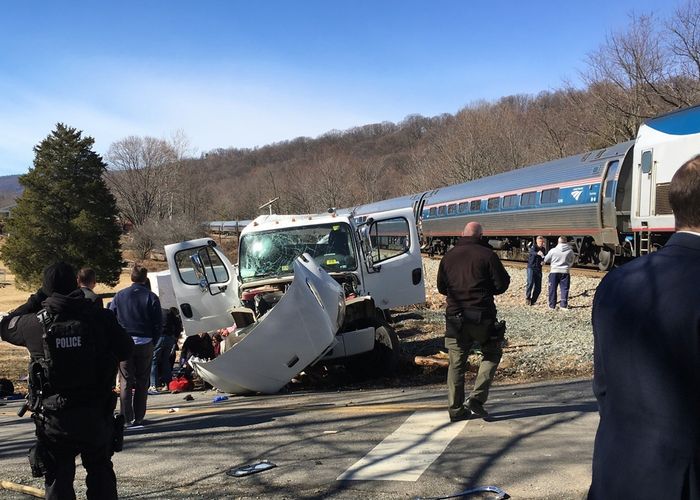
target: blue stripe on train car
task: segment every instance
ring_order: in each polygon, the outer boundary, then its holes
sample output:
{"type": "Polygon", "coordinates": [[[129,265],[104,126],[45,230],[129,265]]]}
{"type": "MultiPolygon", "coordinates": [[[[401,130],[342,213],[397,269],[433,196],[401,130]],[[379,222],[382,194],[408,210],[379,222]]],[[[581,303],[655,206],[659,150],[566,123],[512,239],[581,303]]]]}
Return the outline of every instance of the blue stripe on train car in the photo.
{"type": "MultiPolygon", "coordinates": [[[[487,213],[522,211],[533,209],[551,208],[559,206],[565,206],[591,204],[599,202],[601,183],[565,188],[560,188],[557,203],[541,203],[541,191],[537,195],[537,202],[535,205],[523,207],[518,205],[512,207],[493,209],[486,208],[486,204],[482,200],[480,210],[476,211],[470,211],[450,213],[430,215],[430,208],[423,209],[422,214],[422,219],[429,219],[446,218],[487,213]]],[[[446,207],[453,203],[446,203],[439,205],[446,207]]]]}

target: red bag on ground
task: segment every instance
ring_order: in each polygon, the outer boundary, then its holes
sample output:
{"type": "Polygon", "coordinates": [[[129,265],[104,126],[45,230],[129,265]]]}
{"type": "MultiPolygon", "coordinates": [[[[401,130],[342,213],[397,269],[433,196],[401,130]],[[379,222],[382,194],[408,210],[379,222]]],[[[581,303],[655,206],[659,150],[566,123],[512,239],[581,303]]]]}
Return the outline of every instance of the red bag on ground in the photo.
{"type": "Polygon", "coordinates": [[[190,391],[193,389],[193,385],[192,381],[187,378],[183,376],[180,376],[173,380],[169,383],[168,388],[171,391],[175,391],[179,392],[190,391]]]}

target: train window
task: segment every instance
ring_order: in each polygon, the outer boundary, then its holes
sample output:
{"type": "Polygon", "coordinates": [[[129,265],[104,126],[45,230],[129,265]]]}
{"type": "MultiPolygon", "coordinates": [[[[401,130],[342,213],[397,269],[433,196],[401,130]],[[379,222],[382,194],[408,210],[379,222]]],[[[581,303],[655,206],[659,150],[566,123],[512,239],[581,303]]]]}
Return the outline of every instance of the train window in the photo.
{"type": "Polygon", "coordinates": [[[521,207],[534,206],[536,203],[536,194],[538,194],[534,191],[530,191],[532,192],[526,192],[521,195],[521,199],[520,204],[521,207]]]}
{"type": "Polygon", "coordinates": [[[436,216],[437,212],[437,208],[435,207],[431,207],[429,210],[429,216],[434,217],[432,216],[436,216]]]}
{"type": "Polygon", "coordinates": [[[448,208],[444,205],[439,207],[438,208],[438,215],[440,216],[444,216],[446,213],[446,209],[448,208]]]}
{"type": "Polygon", "coordinates": [[[651,173],[652,167],[652,150],[647,150],[642,153],[641,160],[641,167],[642,173],[647,174],[651,173]]]}
{"type": "Polygon", "coordinates": [[[614,189],[616,185],[615,181],[615,177],[619,166],[619,161],[616,160],[610,163],[607,174],[606,178],[604,196],[607,198],[612,198],[615,193],[614,189]]]}
{"type": "Polygon", "coordinates": [[[487,209],[491,210],[495,210],[499,208],[500,204],[500,198],[496,197],[492,198],[489,198],[487,202],[487,209]]]}
{"type": "Polygon", "coordinates": [[[509,208],[516,207],[517,205],[517,195],[508,195],[503,197],[503,208],[509,208]]]}
{"type": "Polygon", "coordinates": [[[448,205],[448,214],[451,215],[455,214],[457,210],[457,205],[455,204],[452,204],[448,205]]]}
{"type": "Polygon", "coordinates": [[[477,212],[481,210],[481,200],[474,200],[470,202],[470,211],[473,212],[477,212]]]}
{"type": "Polygon", "coordinates": [[[546,204],[557,203],[559,196],[559,188],[553,188],[551,189],[543,190],[541,196],[541,203],[546,204]]]}
{"type": "Polygon", "coordinates": [[[468,211],[469,203],[465,202],[460,202],[458,208],[459,213],[465,213],[468,211]]]}

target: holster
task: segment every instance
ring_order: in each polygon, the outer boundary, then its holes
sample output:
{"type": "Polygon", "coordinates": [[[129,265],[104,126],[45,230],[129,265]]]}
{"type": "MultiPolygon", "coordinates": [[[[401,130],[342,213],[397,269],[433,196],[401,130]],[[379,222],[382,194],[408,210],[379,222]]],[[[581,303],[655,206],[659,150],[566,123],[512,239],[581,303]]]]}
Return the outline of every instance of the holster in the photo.
{"type": "Polygon", "coordinates": [[[116,453],[122,451],[123,447],[124,433],[124,428],[125,418],[123,414],[114,415],[113,422],[114,427],[113,432],[112,447],[112,451],[116,453]]]}
{"type": "Polygon", "coordinates": [[[506,341],[505,337],[506,329],[506,324],[505,320],[500,320],[493,323],[490,330],[489,340],[498,343],[502,348],[506,341]]]}
{"type": "Polygon", "coordinates": [[[28,455],[32,476],[36,478],[44,476],[48,471],[47,464],[47,457],[43,445],[38,441],[35,445],[30,448],[28,455]]]}

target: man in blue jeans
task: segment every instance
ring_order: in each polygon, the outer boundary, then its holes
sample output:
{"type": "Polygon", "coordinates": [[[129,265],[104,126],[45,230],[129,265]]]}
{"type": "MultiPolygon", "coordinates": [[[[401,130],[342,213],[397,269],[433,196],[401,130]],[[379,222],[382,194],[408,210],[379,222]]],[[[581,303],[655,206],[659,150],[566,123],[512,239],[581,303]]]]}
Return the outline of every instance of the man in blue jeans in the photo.
{"type": "Polygon", "coordinates": [[[131,273],[132,286],[118,292],[108,307],[116,314],[118,322],[131,337],[134,343],[134,349],[130,358],[120,363],[119,371],[120,377],[120,411],[128,425],[142,425],[146,410],[148,385],[154,346],[161,334],[162,324],[160,300],[147,286],[147,269],[139,265],[135,265],[131,273]]]}
{"type": "Polygon", "coordinates": [[[526,294],[526,305],[534,305],[540,295],[542,282],[542,269],[544,258],[546,251],[545,244],[545,240],[543,236],[536,236],[535,244],[531,246],[528,258],[526,294]]]}
{"type": "Polygon", "coordinates": [[[560,236],[558,240],[558,245],[549,251],[544,259],[544,264],[550,264],[549,285],[549,309],[556,309],[557,299],[557,287],[559,287],[561,293],[560,302],[560,308],[563,310],[568,310],[568,297],[570,286],[570,269],[574,263],[575,257],[574,253],[565,236],[560,236]]]}
{"type": "Polygon", "coordinates": [[[156,343],[153,353],[150,380],[149,394],[157,394],[158,388],[164,385],[166,390],[172,378],[172,369],[171,356],[174,347],[182,331],[182,323],[179,317],[177,308],[172,307],[169,309],[162,309],[162,320],[163,324],[161,336],[156,343]]]}

